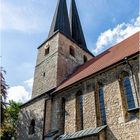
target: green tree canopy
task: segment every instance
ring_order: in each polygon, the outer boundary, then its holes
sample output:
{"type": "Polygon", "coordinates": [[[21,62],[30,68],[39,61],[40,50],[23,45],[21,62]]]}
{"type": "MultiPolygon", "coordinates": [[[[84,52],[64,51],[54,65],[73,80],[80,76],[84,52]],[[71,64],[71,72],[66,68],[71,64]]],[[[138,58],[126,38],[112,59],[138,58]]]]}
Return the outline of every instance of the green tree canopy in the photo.
{"type": "Polygon", "coordinates": [[[1,67],[0,68],[0,90],[1,92],[0,93],[1,101],[3,104],[6,99],[7,95],[8,84],[7,86],[4,76],[5,73],[6,75],[6,71],[1,67]]]}
{"type": "Polygon", "coordinates": [[[4,76],[5,73],[6,75],[6,71],[1,67],[0,68],[0,115],[1,113],[0,118],[0,126],[4,119],[4,109],[6,106],[6,101],[7,93],[8,85],[6,83],[4,76]]]}
{"type": "Polygon", "coordinates": [[[9,105],[4,109],[4,120],[2,124],[1,131],[1,139],[4,140],[9,140],[7,139],[11,140],[11,138],[12,136],[15,140],[16,136],[16,123],[18,119],[18,115],[20,110],[21,103],[17,103],[13,101],[9,101],[9,105]]]}

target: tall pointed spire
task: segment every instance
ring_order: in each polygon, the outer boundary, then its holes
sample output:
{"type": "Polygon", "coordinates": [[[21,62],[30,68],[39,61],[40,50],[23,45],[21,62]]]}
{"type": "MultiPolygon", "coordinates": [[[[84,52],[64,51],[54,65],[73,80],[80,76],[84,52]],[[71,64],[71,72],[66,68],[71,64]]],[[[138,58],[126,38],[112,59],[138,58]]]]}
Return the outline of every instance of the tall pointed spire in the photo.
{"type": "Polygon", "coordinates": [[[70,27],[68,13],[67,7],[66,0],[58,0],[58,2],[54,17],[53,16],[53,20],[52,22],[50,31],[48,37],[48,39],[53,36],[56,31],[59,31],[63,33],[68,36],[70,36],[70,27]]]}
{"type": "Polygon", "coordinates": [[[79,46],[85,50],[88,50],[87,47],[85,40],[85,39],[82,28],[80,21],[79,14],[78,16],[78,11],[76,5],[75,0],[71,0],[70,16],[70,20],[71,34],[72,38],[76,41],[79,46]]]}

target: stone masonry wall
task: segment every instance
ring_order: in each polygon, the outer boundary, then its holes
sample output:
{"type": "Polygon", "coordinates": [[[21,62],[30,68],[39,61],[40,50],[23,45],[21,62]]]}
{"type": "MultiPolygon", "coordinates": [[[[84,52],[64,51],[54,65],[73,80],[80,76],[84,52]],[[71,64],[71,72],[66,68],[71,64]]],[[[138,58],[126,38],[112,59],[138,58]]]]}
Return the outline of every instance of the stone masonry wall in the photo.
{"type": "MultiPolygon", "coordinates": [[[[120,73],[123,71],[127,71],[130,75],[130,79],[131,83],[136,106],[138,106],[136,95],[136,93],[138,90],[138,85],[139,65],[138,59],[134,59],[129,62],[132,66],[133,70],[133,77],[132,79],[132,74],[130,68],[127,64],[122,64],[104,72],[92,77],[88,80],[81,82],[66,90],[61,93],[57,94],[55,97],[55,102],[58,102],[63,96],[66,100],[66,104],[65,108],[66,112],[65,121],[65,133],[71,133],[76,131],[76,125],[75,127],[76,121],[76,108],[75,103],[76,105],[75,96],[76,94],[80,89],[83,93],[83,104],[84,118],[83,116],[84,122],[84,129],[89,128],[96,128],[97,126],[97,121],[95,107],[95,98],[96,84],[99,82],[103,84],[104,86],[104,95],[105,107],[107,122],[108,127],[107,130],[107,140],[138,140],[139,132],[139,119],[136,117],[130,120],[126,120],[124,113],[125,114],[127,110],[128,109],[124,109],[124,103],[121,97],[121,91],[118,78],[120,73]],[[133,80],[134,77],[134,82],[133,80]]],[[[57,111],[61,108],[57,106],[57,111]]],[[[61,127],[61,124],[57,124],[57,126],[61,127]]],[[[54,110],[53,116],[54,115],[56,115],[54,110]]],[[[128,113],[127,111],[128,115],[131,115],[128,113]]]]}
{"type": "Polygon", "coordinates": [[[18,124],[17,129],[18,134],[17,136],[17,140],[42,140],[43,134],[43,128],[44,112],[44,106],[45,100],[43,99],[41,100],[40,100],[28,106],[23,108],[20,113],[19,116],[18,124]],[[36,120],[35,121],[35,134],[31,135],[29,135],[29,127],[32,119],[36,120]]]}
{"type": "Polygon", "coordinates": [[[88,60],[92,58],[92,56],[84,51],[74,43],[70,40],[60,33],[58,33],[51,38],[51,39],[38,49],[38,53],[36,65],[35,69],[34,80],[33,88],[32,97],[33,98],[46,92],[49,90],[54,88],[66,79],[68,75],[72,73],[77,67],[84,63],[84,58],[83,60],[84,55],[86,56],[88,60]],[[73,46],[75,51],[75,57],[71,56],[69,53],[70,46],[73,46]],[[45,56],[45,48],[49,48],[48,47],[50,48],[49,54],[45,56]]]}
{"type": "MultiPolygon", "coordinates": [[[[136,60],[131,60],[130,63],[133,69],[133,73],[134,83],[133,82],[131,73],[130,68],[127,64],[123,64],[115,67],[111,69],[97,75],[93,76],[87,80],[82,81],[76,84],[64,91],[55,95],[52,101],[52,105],[48,109],[48,105],[46,103],[48,113],[46,113],[46,121],[45,134],[50,130],[59,130],[59,134],[62,134],[62,114],[61,105],[62,98],[65,98],[66,103],[65,108],[65,130],[64,128],[65,133],[69,133],[76,132],[76,102],[75,97],[78,91],[82,91],[83,95],[83,112],[84,116],[83,117],[84,129],[91,128],[96,128],[98,120],[97,119],[97,115],[95,109],[96,108],[95,103],[95,98],[96,84],[99,82],[104,85],[104,92],[105,108],[108,128],[107,126],[107,140],[138,140],[139,132],[139,121],[137,117],[130,120],[126,120],[125,116],[126,110],[123,105],[123,101],[121,97],[121,91],[118,78],[120,73],[123,71],[129,72],[132,85],[132,88],[135,99],[136,105],[138,104],[135,94],[138,90],[138,85],[139,81],[138,80],[139,70],[138,63],[138,59],[136,60]],[[51,119],[47,114],[50,112],[52,107],[52,112],[51,119]],[[47,121],[49,117],[51,123],[47,121]],[[136,84],[136,92],[135,90],[135,86],[136,84]]],[[[43,135],[43,124],[44,114],[45,98],[25,107],[21,110],[18,126],[18,140],[41,140],[43,135]],[[36,133],[32,135],[28,134],[29,130],[29,126],[32,119],[35,119],[36,125],[35,129],[36,133]]],[[[48,100],[49,105],[50,100],[48,100]]]]}
{"type": "Polygon", "coordinates": [[[56,87],[57,83],[57,68],[58,50],[58,38],[59,38],[58,34],[51,39],[51,40],[46,43],[41,47],[38,49],[38,53],[36,65],[35,70],[34,77],[34,81],[32,94],[32,98],[33,98],[44,93],[53,88],[56,87]],[[49,54],[45,56],[45,48],[46,46],[50,48],[49,54]]]}
{"type": "Polygon", "coordinates": [[[58,84],[59,84],[64,80],[66,79],[68,75],[72,74],[75,69],[79,66],[83,64],[84,64],[84,58],[83,60],[84,56],[86,56],[88,61],[89,60],[94,57],[92,56],[88,53],[83,50],[73,42],[64,36],[65,35],[60,34],[59,39],[59,48],[58,52],[59,50],[58,56],[59,54],[58,61],[58,84]],[[70,47],[71,45],[74,49],[75,55],[74,57],[70,55],[70,47]]]}

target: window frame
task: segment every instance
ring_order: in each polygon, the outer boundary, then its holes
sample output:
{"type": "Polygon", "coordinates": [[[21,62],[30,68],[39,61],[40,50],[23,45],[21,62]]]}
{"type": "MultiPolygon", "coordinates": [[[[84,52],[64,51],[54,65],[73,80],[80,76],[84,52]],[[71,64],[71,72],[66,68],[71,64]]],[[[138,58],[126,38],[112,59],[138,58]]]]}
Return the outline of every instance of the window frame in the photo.
{"type": "Polygon", "coordinates": [[[69,48],[69,52],[70,56],[75,57],[75,50],[73,46],[70,46],[69,48]]]}
{"type": "Polygon", "coordinates": [[[44,56],[47,56],[50,52],[50,46],[48,44],[45,48],[44,56]]]}
{"type": "Polygon", "coordinates": [[[131,83],[129,76],[127,76],[123,77],[123,81],[122,79],[123,85],[123,90],[127,103],[128,110],[130,110],[134,108],[136,108],[134,97],[131,83]]]}
{"type": "Polygon", "coordinates": [[[136,108],[136,102],[134,98],[134,92],[132,86],[132,81],[130,79],[130,74],[126,71],[122,71],[124,72],[121,72],[119,76],[119,80],[121,91],[121,93],[123,98],[123,102],[127,108],[127,112],[129,110],[131,110],[136,108]],[[130,92],[132,99],[133,97],[133,101],[134,107],[130,108],[129,109],[127,94],[128,94],[125,89],[124,84],[124,79],[127,77],[128,78],[131,91],[131,94],[130,92]]]}
{"type": "Polygon", "coordinates": [[[107,124],[106,110],[105,107],[105,102],[104,98],[105,100],[104,93],[105,95],[104,90],[104,86],[101,82],[97,82],[96,86],[95,95],[95,103],[96,117],[96,123],[97,127],[99,127],[107,124]],[[101,88],[103,92],[101,93],[103,93],[102,98],[103,96],[103,104],[102,102],[103,106],[102,108],[101,107],[100,103],[101,105],[100,94],[101,88]],[[104,122],[103,117],[105,117],[105,123],[102,122],[104,122]],[[104,114],[103,116],[103,112],[104,110],[104,114]],[[102,111],[101,113],[101,109],[103,110],[102,111]]]}
{"type": "Polygon", "coordinates": [[[107,124],[106,113],[105,107],[105,103],[104,98],[105,100],[104,95],[104,86],[101,84],[99,84],[99,92],[98,90],[99,94],[98,92],[99,99],[99,103],[100,113],[101,121],[101,125],[106,125],[107,124]]]}
{"type": "Polygon", "coordinates": [[[32,119],[30,122],[29,131],[29,135],[31,135],[35,134],[35,127],[36,123],[35,125],[35,119],[32,119]]]}
{"type": "Polygon", "coordinates": [[[87,56],[85,54],[83,57],[84,62],[85,64],[88,60],[87,56]]]}
{"type": "Polygon", "coordinates": [[[138,117],[139,115],[138,116],[139,112],[139,108],[137,103],[137,99],[135,98],[137,98],[135,94],[136,94],[134,89],[133,84],[134,84],[133,81],[130,76],[132,75],[128,74],[130,73],[126,71],[122,71],[119,75],[118,79],[120,88],[120,91],[122,103],[124,117],[124,121],[127,122],[140,117],[138,117]],[[133,100],[135,107],[129,108],[128,106],[128,102],[125,91],[123,85],[123,81],[125,77],[128,77],[129,79],[130,84],[132,92],[131,95],[132,93],[133,100]]]}

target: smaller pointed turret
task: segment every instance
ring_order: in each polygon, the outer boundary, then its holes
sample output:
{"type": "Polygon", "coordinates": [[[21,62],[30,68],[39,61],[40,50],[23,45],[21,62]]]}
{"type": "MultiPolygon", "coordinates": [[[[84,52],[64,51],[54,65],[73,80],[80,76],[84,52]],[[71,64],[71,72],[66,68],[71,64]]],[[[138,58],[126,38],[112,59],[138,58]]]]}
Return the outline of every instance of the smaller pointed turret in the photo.
{"type": "Polygon", "coordinates": [[[70,16],[70,21],[71,35],[72,37],[80,47],[87,51],[88,51],[85,39],[82,28],[80,20],[78,13],[78,11],[76,5],[75,0],[71,0],[70,16]]]}
{"type": "Polygon", "coordinates": [[[67,7],[66,0],[59,0],[57,6],[54,17],[53,18],[53,19],[49,33],[48,38],[48,39],[54,35],[54,33],[58,31],[62,33],[67,36],[70,36],[70,27],[68,13],[67,7]]]}

